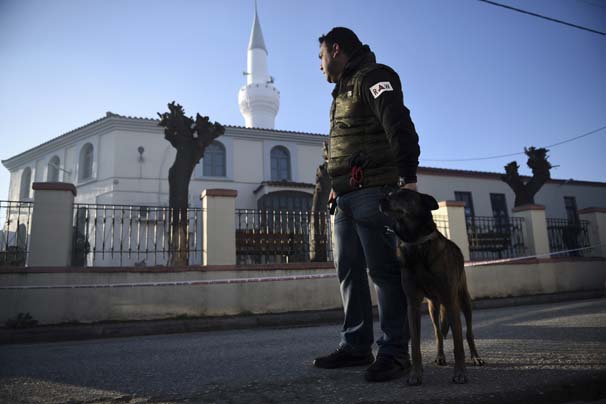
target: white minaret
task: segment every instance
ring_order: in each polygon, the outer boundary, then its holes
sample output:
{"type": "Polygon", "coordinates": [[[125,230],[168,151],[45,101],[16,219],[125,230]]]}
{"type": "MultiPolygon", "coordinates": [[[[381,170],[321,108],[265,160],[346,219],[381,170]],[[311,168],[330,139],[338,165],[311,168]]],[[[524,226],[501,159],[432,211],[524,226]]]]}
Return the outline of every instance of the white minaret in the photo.
{"type": "Polygon", "coordinates": [[[257,13],[257,8],[255,2],[255,14],[249,44],[247,55],[247,72],[243,73],[247,76],[247,84],[240,89],[238,99],[240,110],[245,120],[245,126],[249,128],[261,128],[274,129],[276,116],[279,108],[279,92],[273,83],[273,78],[268,74],[267,59],[268,53],[266,48],[257,13]]]}

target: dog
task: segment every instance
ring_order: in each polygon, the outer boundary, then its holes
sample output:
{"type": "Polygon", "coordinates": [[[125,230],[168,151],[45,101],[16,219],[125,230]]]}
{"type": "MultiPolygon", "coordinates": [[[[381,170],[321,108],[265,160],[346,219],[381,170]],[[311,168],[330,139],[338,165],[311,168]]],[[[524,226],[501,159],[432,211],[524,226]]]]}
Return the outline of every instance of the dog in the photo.
{"type": "Polygon", "coordinates": [[[453,382],[459,384],[467,382],[467,376],[460,315],[462,310],[466,321],[466,335],[472,361],[476,365],[481,366],[485,363],[479,356],[476,350],[472,327],[472,307],[465,276],[463,255],[457,245],[445,237],[437,230],[431,211],[438,209],[438,203],[432,196],[406,189],[402,189],[389,193],[380,200],[380,210],[393,219],[393,225],[388,228],[398,237],[398,256],[402,265],[402,283],[407,299],[407,311],[411,340],[411,352],[412,366],[407,381],[409,385],[422,385],[423,371],[420,344],[421,304],[424,297],[428,300],[429,313],[434,327],[437,349],[436,365],[445,366],[446,362],[443,347],[443,339],[450,325],[453,337],[455,360],[453,382]]]}

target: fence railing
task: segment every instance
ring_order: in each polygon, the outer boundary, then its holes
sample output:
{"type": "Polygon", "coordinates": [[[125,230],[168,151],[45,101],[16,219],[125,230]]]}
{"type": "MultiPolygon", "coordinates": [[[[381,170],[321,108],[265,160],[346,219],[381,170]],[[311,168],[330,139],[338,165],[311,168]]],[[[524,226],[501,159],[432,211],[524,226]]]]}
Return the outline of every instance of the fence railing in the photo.
{"type": "MultiPolygon", "coordinates": [[[[572,250],[590,246],[589,234],[588,230],[590,222],[582,220],[576,223],[570,222],[566,219],[546,218],[550,252],[572,250]]],[[[571,251],[553,255],[557,257],[570,256],[591,256],[592,250],[583,250],[579,251],[571,251]]]]}
{"type": "Polygon", "coordinates": [[[17,201],[0,201],[0,266],[25,266],[27,260],[29,241],[29,237],[31,230],[31,218],[33,210],[33,202],[17,201]]]}
{"type": "Polygon", "coordinates": [[[467,226],[467,230],[471,261],[520,257],[526,254],[527,250],[524,240],[524,218],[502,218],[475,216],[466,218],[467,226]]]}
{"type": "Polygon", "coordinates": [[[236,233],[236,264],[288,263],[290,262],[333,261],[332,251],[330,214],[324,212],[244,209],[236,209],[235,213],[236,233]]]}
{"type": "Polygon", "coordinates": [[[72,266],[146,266],[167,265],[170,261],[171,255],[180,252],[186,254],[189,265],[200,265],[202,261],[202,210],[198,208],[187,208],[187,217],[175,216],[177,221],[184,225],[179,228],[172,226],[176,219],[172,215],[173,210],[167,207],[118,205],[74,204],[74,223],[72,266]]]}

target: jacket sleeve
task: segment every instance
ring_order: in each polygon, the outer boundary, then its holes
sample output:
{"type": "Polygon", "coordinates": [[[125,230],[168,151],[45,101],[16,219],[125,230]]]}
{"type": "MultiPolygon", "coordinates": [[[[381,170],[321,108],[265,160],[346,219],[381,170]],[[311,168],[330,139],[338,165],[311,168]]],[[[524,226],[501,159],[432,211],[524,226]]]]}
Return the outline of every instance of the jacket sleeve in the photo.
{"type": "Polygon", "coordinates": [[[410,116],[410,111],[404,106],[402,89],[399,77],[396,73],[385,68],[381,68],[372,71],[363,78],[361,89],[363,98],[383,127],[395,156],[399,176],[404,177],[405,183],[412,183],[417,182],[416,172],[419,164],[418,160],[420,152],[419,139],[410,116]]]}

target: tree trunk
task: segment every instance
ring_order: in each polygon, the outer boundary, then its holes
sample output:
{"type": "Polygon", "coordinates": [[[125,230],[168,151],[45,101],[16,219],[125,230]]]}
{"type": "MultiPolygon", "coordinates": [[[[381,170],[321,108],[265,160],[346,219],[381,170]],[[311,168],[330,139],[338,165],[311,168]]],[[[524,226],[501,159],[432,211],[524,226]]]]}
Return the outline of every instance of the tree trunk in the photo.
{"type": "Polygon", "coordinates": [[[170,212],[169,255],[169,266],[187,266],[189,259],[188,220],[187,214],[188,204],[188,189],[191,176],[196,163],[194,154],[191,147],[182,146],[177,148],[177,154],[174,162],[169,171],[169,200],[170,212]]]}
{"type": "Polygon", "coordinates": [[[327,204],[330,192],[330,179],[327,170],[327,164],[325,163],[318,167],[316,174],[316,183],[312,203],[312,214],[310,226],[310,261],[315,262],[326,262],[328,257],[328,243],[331,242],[328,238],[327,225],[327,204]]]}

